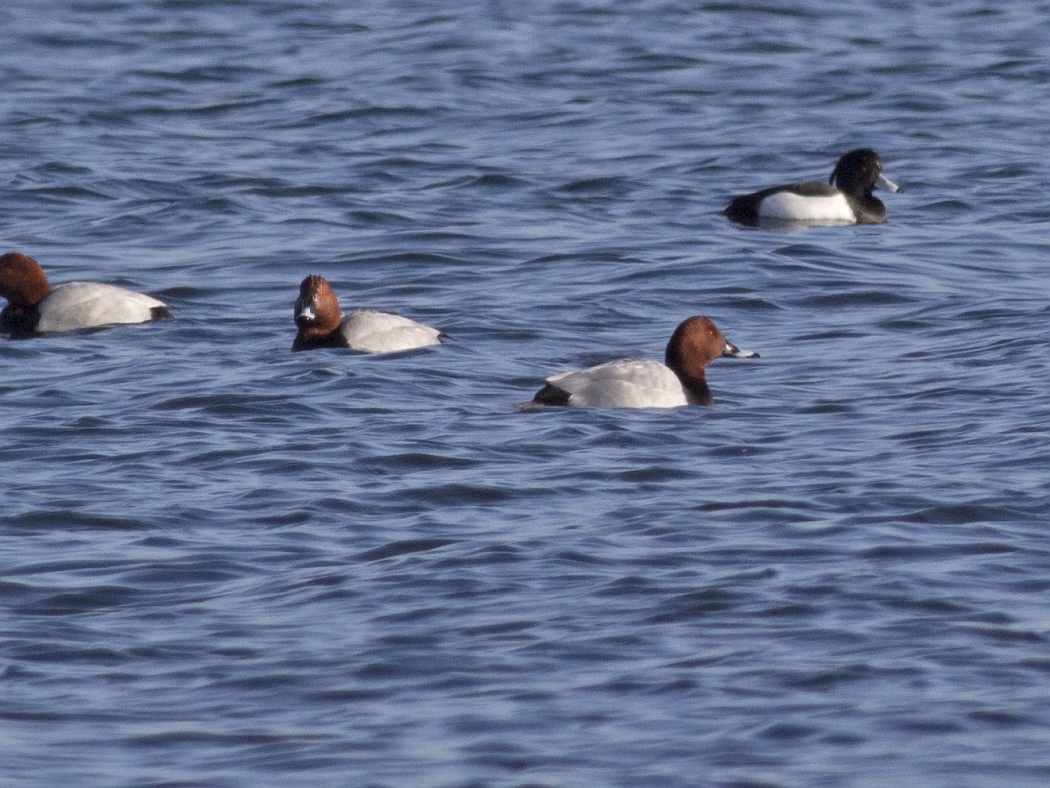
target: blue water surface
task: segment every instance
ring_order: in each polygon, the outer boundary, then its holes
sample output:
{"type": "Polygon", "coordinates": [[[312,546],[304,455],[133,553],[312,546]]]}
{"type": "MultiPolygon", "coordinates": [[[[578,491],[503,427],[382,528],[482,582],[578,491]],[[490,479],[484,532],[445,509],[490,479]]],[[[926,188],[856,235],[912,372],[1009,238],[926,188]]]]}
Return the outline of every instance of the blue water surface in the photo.
{"type": "Polygon", "coordinates": [[[1048,3],[878,0],[862,4],[581,0],[510,2],[105,0],[11,1],[0,7],[0,248],[38,258],[53,281],[98,280],[148,292],[170,303],[175,321],[0,343],[2,577],[0,581],[0,783],[13,786],[953,786],[1042,786],[1050,782],[1050,173],[1048,3]],[[675,324],[702,313],[762,359],[717,361],[709,370],[715,408],[518,411],[549,374],[625,355],[659,358],[675,324]],[[886,196],[886,226],[745,228],[719,215],[732,195],[791,180],[826,180],[841,152],[873,146],[904,193],[886,196]],[[297,283],[310,272],[329,278],[345,305],[391,310],[442,328],[452,339],[440,347],[390,356],[290,351],[297,283]]]}

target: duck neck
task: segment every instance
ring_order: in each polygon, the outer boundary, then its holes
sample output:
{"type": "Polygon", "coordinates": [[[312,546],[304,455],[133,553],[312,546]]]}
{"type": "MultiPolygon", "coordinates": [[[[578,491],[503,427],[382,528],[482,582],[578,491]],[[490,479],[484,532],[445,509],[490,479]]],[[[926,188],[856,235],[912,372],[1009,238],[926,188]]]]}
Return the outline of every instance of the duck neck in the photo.
{"type": "Polygon", "coordinates": [[[39,310],[34,306],[26,306],[15,304],[9,304],[0,311],[0,331],[16,337],[30,336],[34,331],[40,319],[39,310]]]}
{"type": "Polygon", "coordinates": [[[675,373],[685,390],[687,399],[691,404],[704,405],[712,405],[713,401],[706,379],[704,370],[706,366],[705,360],[698,361],[683,351],[681,337],[682,325],[674,333],[665,350],[665,364],[675,373]]]}
{"type": "Polygon", "coordinates": [[[858,222],[872,224],[885,222],[886,210],[884,203],[869,192],[867,195],[857,198],[852,206],[858,222]]]}
{"type": "Polygon", "coordinates": [[[691,404],[709,406],[714,404],[711,392],[705,378],[701,372],[700,377],[688,377],[679,373],[679,377],[687,394],[687,398],[691,404]]]}
{"type": "Polygon", "coordinates": [[[293,343],[292,350],[304,350],[320,348],[341,347],[348,347],[348,342],[338,327],[327,333],[315,330],[300,330],[293,343]]]}

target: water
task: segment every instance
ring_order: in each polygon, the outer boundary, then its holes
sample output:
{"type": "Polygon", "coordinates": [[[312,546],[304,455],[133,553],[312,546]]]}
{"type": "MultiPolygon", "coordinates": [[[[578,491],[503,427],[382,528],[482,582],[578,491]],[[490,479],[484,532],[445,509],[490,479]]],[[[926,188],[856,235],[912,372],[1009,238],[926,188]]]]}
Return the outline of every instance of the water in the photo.
{"type": "Polygon", "coordinates": [[[537,2],[397,3],[66,0],[6,3],[0,13],[3,247],[37,256],[54,282],[91,278],[145,290],[171,303],[176,321],[0,345],[3,444],[2,784],[96,786],[758,786],[1045,785],[1050,778],[1048,340],[1048,3],[868,3],[537,2]],[[710,371],[715,409],[517,412],[547,374],[624,355],[659,357],[674,325],[701,312],[761,360],[716,362],[710,371]],[[736,227],[718,214],[733,194],[792,179],[826,179],[840,153],[873,146],[905,193],[886,196],[889,225],[776,231],[736,227]],[[309,272],[329,277],[344,303],[399,311],[449,332],[449,345],[392,357],[289,352],[297,283],[309,272]]]}

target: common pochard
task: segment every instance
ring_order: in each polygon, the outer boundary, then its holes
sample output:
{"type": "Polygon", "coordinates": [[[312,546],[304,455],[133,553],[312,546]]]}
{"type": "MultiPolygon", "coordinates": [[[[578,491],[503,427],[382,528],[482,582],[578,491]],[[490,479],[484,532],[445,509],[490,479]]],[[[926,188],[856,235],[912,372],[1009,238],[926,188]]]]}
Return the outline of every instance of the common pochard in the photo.
{"type": "Polygon", "coordinates": [[[557,405],[603,407],[666,408],[693,405],[712,405],[713,400],[705,378],[705,368],[715,359],[725,356],[748,358],[758,357],[757,353],[740,349],[728,342],[712,321],[704,316],[693,316],[682,322],[672,334],[665,353],[665,364],[645,359],[621,359],[581,370],[562,373],[546,379],[546,384],[528,405],[557,405]]]}
{"type": "Polygon", "coordinates": [[[0,330],[18,336],[65,332],[114,324],[131,324],[172,317],[165,303],[149,296],[107,284],[84,282],[69,282],[52,288],[39,263],[25,254],[10,252],[0,256],[0,295],[9,302],[0,313],[0,330]]]}
{"type": "Polygon", "coordinates": [[[887,212],[884,204],[871,193],[876,186],[891,192],[901,191],[898,186],[884,177],[882,161],[874,150],[863,148],[848,152],[840,158],[832,173],[828,183],[808,182],[777,186],[734,198],[723,213],[732,220],[753,226],[763,219],[800,222],[877,224],[887,222],[887,212]]]}
{"type": "Polygon", "coordinates": [[[293,351],[332,347],[338,347],[372,353],[386,353],[404,351],[439,344],[444,335],[436,329],[398,315],[363,309],[341,314],[338,299],[328,282],[322,276],[310,275],[302,281],[294,309],[294,316],[298,332],[292,347],[293,351]]]}

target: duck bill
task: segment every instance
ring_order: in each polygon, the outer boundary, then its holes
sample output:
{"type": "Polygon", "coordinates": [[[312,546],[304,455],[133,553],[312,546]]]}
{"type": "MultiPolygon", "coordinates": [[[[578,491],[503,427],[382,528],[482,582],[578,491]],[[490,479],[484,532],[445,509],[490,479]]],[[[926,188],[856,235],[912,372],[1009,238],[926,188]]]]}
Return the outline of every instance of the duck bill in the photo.
{"type": "Polygon", "coordinates": [[[761,356],[756,352],[739,348],[731,343],[727,342],[726,347],[722,354],[723,357],[750,358],[757,358],[761,356]]]}
{"type": "Polygon", "coordinates": [[[902,191],[899,186],[888,179],[880,173],[876,182],[876,186],[889,192],[893,193],[897,193],[902,191]]]}

